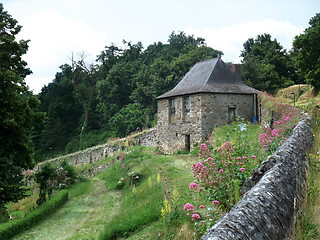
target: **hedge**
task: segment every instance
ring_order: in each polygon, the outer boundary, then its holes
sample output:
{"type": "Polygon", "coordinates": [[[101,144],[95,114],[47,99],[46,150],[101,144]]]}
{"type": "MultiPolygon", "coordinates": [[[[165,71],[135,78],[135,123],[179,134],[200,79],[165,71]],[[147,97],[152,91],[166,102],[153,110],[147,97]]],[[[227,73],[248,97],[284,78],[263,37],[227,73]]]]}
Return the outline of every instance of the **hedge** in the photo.
{"type": "Polygon", "coordinates": [[[68,199],[68,190],[65,189],[58,192],[56,196],[49,200],[26,216],[24,218],[7,222],[0,225],[0,239],[9,239],[18,234],[30,228],[39,222],[44,218],[55,211],[56,210],[64,204],[68,199]]]}

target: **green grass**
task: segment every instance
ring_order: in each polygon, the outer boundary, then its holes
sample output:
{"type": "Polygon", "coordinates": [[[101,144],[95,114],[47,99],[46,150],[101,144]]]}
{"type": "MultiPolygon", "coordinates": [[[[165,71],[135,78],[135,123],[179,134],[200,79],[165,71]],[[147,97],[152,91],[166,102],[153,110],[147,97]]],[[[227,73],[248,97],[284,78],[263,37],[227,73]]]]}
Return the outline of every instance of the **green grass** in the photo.
{"type": "MultiPolygon", "coordinates": [[[[16,237],[16,239],[118,239],[198,239],[206,228],[200,228],[192,223],[190,218],[186,217],[186,213],[182,207],[187,203],[192,203],[197,209],[200,205],[211,206],[213,202],[189,190],[189,184],[194,180],[191,169],[192,165],[198,161],[196,154],[181,152],[176,155],[162,155],[154,148],[136,146],[131,148],[122,161],[113,163],[111,167],[105,170],[90,180],[73,185],[69,190],[69,201],[54,214],[30,230],[16,237]],[[163,205],[164,198],[168,199],[173,211],[173,191],[176,187],[179,198],[176,204],[177,210],[165,219],[161,219],[161,209],[163,205]],[[140,178],[135,184],[134,190],[130,175],[133,173],[139,174],[140,178]],[[119,185],[119,180],[123,178],[124,184],[119,185]],[[156,181],[160,175],[160,183],[156,181]]],[[[230,141],[235,135],[234,130],[238,125],[235,124],[214,129],[215,146],[220,146],[224,141],[230,141]]],[[[257,143],[257,134],[260,130],[258,125],[248,125],[247,136],[240,136],[248,140],[253,140],[257,143]]],[[[116,156],[100,161],[98,165],[113,161],[116,156]]],[[[87,165],[77,169],[78,173],[91,167],[87,165]]],[[[248,143],[248,149],[257,147],[248,143]]]]}
{"type": "MultiPolygon", "coordinates": [[[[181,152],[177,155],[162,155],[153,148],[137,146],[130,149],[121,162],[113,163],[111,167],[98,174],[94,179],[76,184],[69,191],[69,201],[53,215],[30,230],[14,239],[116,239],[127,239],[197,239],[205,229],[198,230],[185,213],[183,206],[187,203],[193,203],[197,208],[201,205],[210,206],[212,202],[189,190],[189,184],[194,180],[191,169],[192,165],[198,161],[198,156],[181,152]],[[161,219],[161,209],[163,205],[164,198],[168,199],[173,210],[172,200],[174,187],[178,191],[179,199],[176,204],[177,208],[176,212],[166,219],[161,219]],[[137,180],[134,191],[130,176],[132,172],[140,175],[139,182],[137,180]],[[126,180],[123,185],[117,184],[121,178],[126,180]],[[156,181],[160,175],[160,183],[156,181]],[[124,162],[125,168],[121,167],[124,162]]],[[[217,145],[228,140],[231,135],[226,136],[226,132],[232,132],[235,125],[216,129],[214,135],[217,145]]],[[[112,162],[113,158],[108,158],[98,163],[112,162]]],[[[249,137],[255,133],[249,133],[249,137]]],[[[83,166],[87,169],[91,166],[83,166]]],[[[84,170],[79,168],[78,172],[84,170]]]]}
{"type": "Polygon", "coordinates": [[[295,231],[295,240],[311,240],[320,238],[320,197],[320,153],[319,155],[320,147],[320,122],[315,120],[315,124],[313,129],[314,133],[314,146],[311,152],[308,157],[309,163],[308,186],[303,205],[303,211],[301,215],[298,215],[295,231]]]}
{"type": "Polygon", "coordinates": [[[109,218],[116,214],[121,202],[121,193],[114,191],[107,191],[103,182],[98,179],[92,179],[91,181],[79,183],[73,186],[70,190],[69,200],[65,205],[43,221],[28,231],[24,232],[12,239],[32,239],[36,240],[49,239],[83,239],[97,239],[99,234],[103,229],[105,224],[109,221],[109,218]]]}

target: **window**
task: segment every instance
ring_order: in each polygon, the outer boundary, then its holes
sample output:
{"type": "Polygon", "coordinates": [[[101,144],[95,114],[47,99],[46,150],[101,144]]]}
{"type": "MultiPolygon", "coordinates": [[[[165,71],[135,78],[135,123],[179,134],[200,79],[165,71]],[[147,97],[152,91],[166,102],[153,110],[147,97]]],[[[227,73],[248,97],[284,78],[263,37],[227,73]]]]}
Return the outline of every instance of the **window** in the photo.
{"type": "Polygon", "coordinates": [[[228,123],[231,123],[235,121],[235,108],[228,108],[228,123]]]}
{"type": "Polygon", "coordinates": [[[176,106],[175,99],[170,99],[169,102],[169,121],[172,125],[173,124],[176,122],[176,109],[175,104],[176,106]]]}
{"type": "Polygon", "coordinates": [[[183,98],[183,107],[182,105],[183,113],[183,121],[186,122],[190,122],[190,98],[191,97],[187,96],[183,98]]]}

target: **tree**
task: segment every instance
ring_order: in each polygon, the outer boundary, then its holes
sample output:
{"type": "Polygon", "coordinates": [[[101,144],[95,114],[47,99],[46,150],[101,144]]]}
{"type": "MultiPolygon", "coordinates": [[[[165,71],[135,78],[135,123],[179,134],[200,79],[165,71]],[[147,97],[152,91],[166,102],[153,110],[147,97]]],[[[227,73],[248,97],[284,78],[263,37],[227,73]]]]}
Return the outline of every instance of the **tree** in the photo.
{"type": "Polygon", "coordinates": [[[54,156],[54,155],[65,151],[67,145],[76,134],[79,134],[80,119],[84,112],[82,106],[78,101],[75,95],[75,90],[72,81],[73,76],[72,69],[70,65],[65,64],[65,65],[60,66],[61,72],[56,73],[55,79],[47,86],[43,87],[38,97],[41,102],[40,110],[47,113],[46,121],[40,128],[36,129],[37,138],[33,140],[36,147],[35,157],[37,161],[45,160],[42,158],[49,158],[54,156]]]}
{"type": "Polygon", "coordinates": [[[27,52],[29,42],[21,39],[18,43],[14,37],[21,31],[21,27],[3,8],[3,6],[0,2],[0,97],[0,218],[5,212],[5,204],[11,201],[16,201],[23,197],[25,192],[22,186],[22,169],[31,167],[32,163],[31,155],[32,151],[30,135],[29,134],[34,124],[40,121],[43,117],[42,113],[37,112],[39,101],[29,92],[24,80],[25,77],[31,73],[26,62],[22,60],[22,56],[27,52]]]}
{"type": "Polygon", "coordinates": [[[293,84],[295,79],[297,79],[292,60],[289,55],[277,41],[276,39],[272,40],[270,34],[264,34],[262,35],[258,35],[256,39],[249,38],[243,45],[244,48],[240,56],[243,57],[242,76],[246,84],[260,90],[264,90],[270,92],[274,92],[277,88],[286,87],[293,84]]]}
{"type": "Polygon", "coordinates": [[[305,29],[304,33],[296,37],[293,43],[294,52],[296,61],[296,65],[299,72],[306,78],[306,82],[313,86],[315,91],[319,93],[320,87],[320,46],[319,42],[320,30],[320,13],[317,13],[314,17],[310,19],[309,24],[311,26],[305,29]]]}
{"type": "Polygon", "coordinates": [[[72,56],[72,65],[73,77],[72,82],[75,90],[75,94],[83,107],[84,111],[84,121],[82,127],[81,126],[80,140],[83,133],[87,131],[89,126],[90,114],[93,105],[96,99],[96,84],[97,80],[96,75],[96,69],[93,65],[87,66],[85,62],[85,56],[83,53],[80,57],[80,60],[74,61],[72,56]]]}
{"type": "Polygon", "coordinates": [[[112,128],[118,135],[122,137],[134,131],[138,128],[142,129],[145,125],[145,121],[144,110],[139,104],[135,103],[133,104],[129,104],[124,107],[110,119],[110,124],[112,128]]]}

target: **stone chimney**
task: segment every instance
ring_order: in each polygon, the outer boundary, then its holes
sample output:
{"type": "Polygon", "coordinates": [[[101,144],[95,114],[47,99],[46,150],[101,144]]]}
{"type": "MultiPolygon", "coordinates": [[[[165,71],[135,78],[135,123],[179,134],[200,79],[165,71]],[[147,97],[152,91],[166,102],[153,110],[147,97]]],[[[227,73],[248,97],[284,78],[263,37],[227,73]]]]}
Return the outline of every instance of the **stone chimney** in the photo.
{"type": "Polygon", "coordinates": [[[229,65],[230,70],[234,73],[238,75],[242,74],[241,73],[241,64],[233,64],[229,65]]]}

